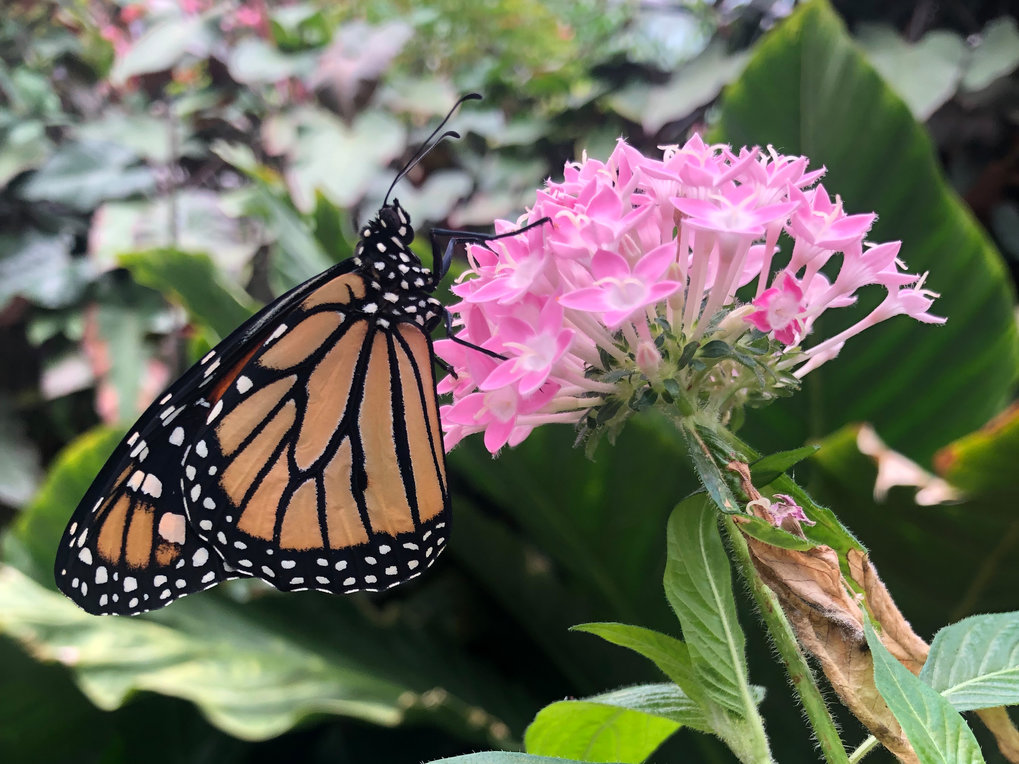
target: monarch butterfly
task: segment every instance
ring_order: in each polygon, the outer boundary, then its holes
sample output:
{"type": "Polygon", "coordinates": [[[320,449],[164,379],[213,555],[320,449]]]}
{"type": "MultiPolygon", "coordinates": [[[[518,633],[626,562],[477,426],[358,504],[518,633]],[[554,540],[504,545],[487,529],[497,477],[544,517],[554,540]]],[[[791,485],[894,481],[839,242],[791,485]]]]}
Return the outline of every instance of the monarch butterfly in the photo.
{"type": "MultiPolygon", "coordinates": [[[[284,591],[315,589],[333,593],[384,590],[419,575],[443,550],[449,533],[450,503],[433,370],[435,362],[430,333],[448,313],[432,293],[448,268],[454,241],[450,242],[433,275],[408,248],[415,235],[408,214],[388,193],[376,217],[363,228],[353,256],[292,289],[245,322],[174,383],[142,416],[115,450],[73,514],[60,542],[55,564],[57,587],[92,614],[139,614],[231,578],[255,576],[284,591]]],[[[471,93],[460,100],[394,180],[390,190],[438,142],[457,133],[448,131],[432,142],[462,101],[481,97],[471,93]]]]}

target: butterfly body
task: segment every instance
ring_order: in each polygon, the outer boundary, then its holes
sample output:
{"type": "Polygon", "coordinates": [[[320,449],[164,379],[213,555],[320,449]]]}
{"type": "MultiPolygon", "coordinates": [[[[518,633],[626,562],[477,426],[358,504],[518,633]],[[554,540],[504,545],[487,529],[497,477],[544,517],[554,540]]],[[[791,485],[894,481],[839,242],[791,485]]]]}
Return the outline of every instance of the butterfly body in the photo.
{"type": "Polygon", "coordinates": [[[450,506],[435,389],[430,332],[441,322],[445,309],[432,295],[437,280],[408,247],[414,236],[407,213],[393,200],[362,231],[354,256],[288,292],[251,318],[196,364],[147,410],[117,448],[74,513],[58,549],[55,572],[59,588],[90,613],[136,614],[236,576],[256,576],[283,590],[317,589],[334,593],[385,589],[412,578],[433,563],[448,538],[450,506]]]}

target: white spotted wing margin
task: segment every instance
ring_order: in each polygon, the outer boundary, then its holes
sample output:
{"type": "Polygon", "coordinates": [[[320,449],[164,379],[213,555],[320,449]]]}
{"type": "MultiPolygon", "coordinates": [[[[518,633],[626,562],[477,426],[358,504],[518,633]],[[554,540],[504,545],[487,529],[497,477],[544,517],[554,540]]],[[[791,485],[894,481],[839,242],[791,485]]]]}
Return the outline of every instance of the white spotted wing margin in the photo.
{"type": "Polygon", "coordinates": [[[116,448],[73,513],[57,549],[54,574],[58,588],[83,609],[92,614],[134,615],[163,606],[176,599],[246,573],[234,571],[199,536],[187,521],[181,491],[183,457],[197,429],[204,424],[210,406],[207,397],[259,339],[307,294],[322,284],[354,267],[348,259],[290,291],[251,317],[184,374],[145,411],[116,448]]]}

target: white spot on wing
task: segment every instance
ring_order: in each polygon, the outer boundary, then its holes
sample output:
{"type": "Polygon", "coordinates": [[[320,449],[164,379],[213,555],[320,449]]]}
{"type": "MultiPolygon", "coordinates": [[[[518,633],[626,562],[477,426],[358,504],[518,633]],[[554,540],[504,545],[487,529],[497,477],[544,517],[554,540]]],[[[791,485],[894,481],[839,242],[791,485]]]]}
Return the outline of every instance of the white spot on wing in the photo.
{"type": "Polygon", "coordinates": [[[141,486],[141,492],[151,496],[154,498],[160,498],[162,491],[162,483],[154,474],[150,473],[145,476],[141,486]]]}
{"type": "Polygon", "coordinates": [[[158,531],[159,536],[170,543],[181,545],[185,542],[186,528],[186,521],[183,514],[171,513],[168,512],[162,515],[159,522],[158,531]]]}
{"type": "Polygon", "coordinates": [[[209,414],[207,418],[206,424],[210,424],[211,422],[215,420],[222,411],[223,407],[223,402],[221,398],[213,407],[209,414]]]}
{"type": "Polygon", "coordinates": [[[145,473],[140,470],[136,470],[127,481],[127,487],[132,490],[136,490],[141,486],[143,481],[145,478],[145,473]]]}
{"type": "Polygon", "coordinates": [[[288,327],[286,324],[280,324],[267,339],[262,345],[267,345],[274,340],[281,336],[287,331],[288,327]]]}

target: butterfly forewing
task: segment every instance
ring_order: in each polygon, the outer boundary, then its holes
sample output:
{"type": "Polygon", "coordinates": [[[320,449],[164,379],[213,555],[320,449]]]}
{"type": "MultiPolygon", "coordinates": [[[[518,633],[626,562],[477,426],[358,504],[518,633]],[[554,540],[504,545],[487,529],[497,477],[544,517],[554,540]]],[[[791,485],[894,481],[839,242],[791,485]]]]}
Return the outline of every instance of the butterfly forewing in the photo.
{"type": "Polygon", "coordinates": [[[351,270],[349,260],[299,286],[253,316],[191,368],[144,412],[111,456],[72,515],[57,550],[54,571],[57,587],[84,609],[93,614],[137,614],[247,572],[233,571],[212,546],[202,541],[186,518],[181,490],[183,458],[197,430],[205,424],[211,404],[239,366],[266,335],[268,326],[276,327],[284,315],[309,292],[351,270]]]}
{"type": "Polygon", "coordinates": [[[184,502],[193,527],[232,565],[285,590],[314,589],[336,592],[386,589],[419,574],[441,551],[448,533],[449,499],[436,403],[431,342],[424,326],[434,322],[435,305],[425,293],[386,290],[388,267],[399,275],[400,251],[384,267],[355,271],[318,287],[269,331],[213,405],[185,458],[184,502]]]}

